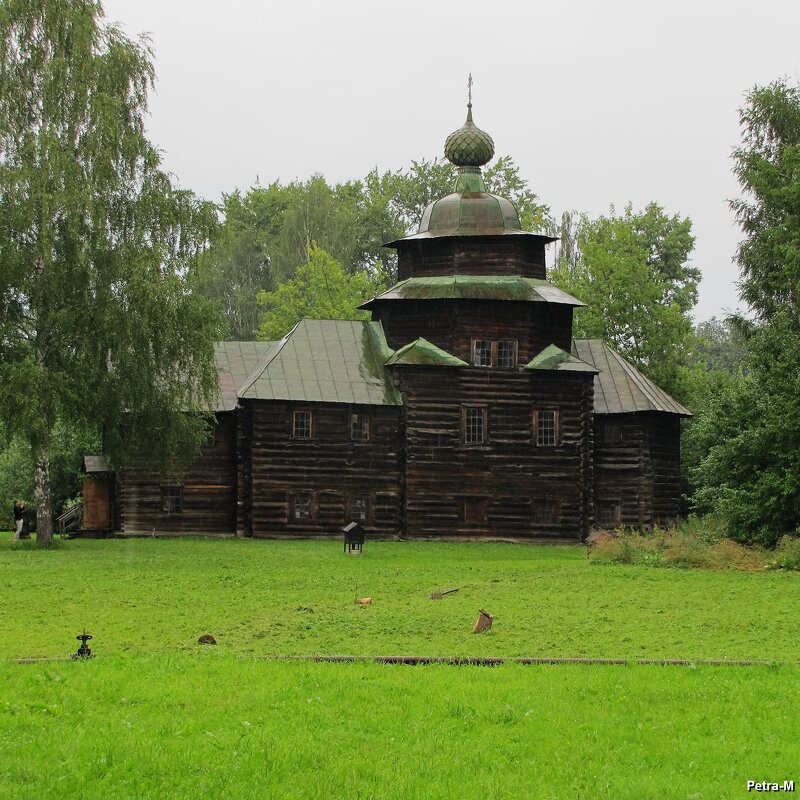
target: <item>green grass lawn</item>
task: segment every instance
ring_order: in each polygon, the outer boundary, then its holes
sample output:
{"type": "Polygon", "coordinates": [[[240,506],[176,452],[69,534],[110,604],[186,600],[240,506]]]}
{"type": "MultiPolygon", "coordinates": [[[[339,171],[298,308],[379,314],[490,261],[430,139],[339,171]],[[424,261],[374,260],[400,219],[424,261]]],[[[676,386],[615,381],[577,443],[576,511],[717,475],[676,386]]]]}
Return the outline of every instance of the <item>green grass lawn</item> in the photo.
{"type": "Polygon", "coordinates": [[[666,658],[800,661],[800,574],[692,571],[589,564],[582,548],[489,544],[367,543],[363,556],[344,556],[339,543],[179,539],[74,541],[44,552],[0,534],[0,583],[3,600],[0,649],[0,798],[744,798],[747,780],[800,781],[800,667],[795,665],[742,667],[567,666],[402,666],[268,661],[254,656],[318,654],[666,658]],[[97,659],[16,664],[17,657],[60,657],[78,647],[74,636],[86,627],[97,659]],[[470,632],[480,607],[496,615],[492,632],[476,636],[470,632]],[[217,637],[217,648],[195,644],[203,632],[217,637]],[[453,586],[460,591],[435,602],[428,595],[453,586]],[[372,596],[373,606],[357,606],[355,596],[372,596]]]}

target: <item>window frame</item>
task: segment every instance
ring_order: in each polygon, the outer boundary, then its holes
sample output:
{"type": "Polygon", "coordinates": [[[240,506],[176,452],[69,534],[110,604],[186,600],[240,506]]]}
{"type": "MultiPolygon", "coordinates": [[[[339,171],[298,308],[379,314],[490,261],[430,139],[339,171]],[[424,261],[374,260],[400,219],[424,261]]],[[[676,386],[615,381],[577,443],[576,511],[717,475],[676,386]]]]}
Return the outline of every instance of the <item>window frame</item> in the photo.
{"type": "Polygon", "coordinates": [[[561,445],[561,417],[559,409],[545,408],[540,409],[534,409],[532,412],[532,438],[533,444],[537,447],[557,447],[561,445]],[[540,440],[540,424],[542,420],[542,414],[553,414],[554,432],[553,442],[544,442],[540,440]]]}
{"type": "Polygon", "coordinates": [[[350,411],[350,441],[357,443],[365,443],[371,441],[371,422],[370,415],[368,412],[350,411]],[[355,424],[356,418],[362,419],[365,423],[365,434],[360,437],[355,437],[355,424]]]}
{"type": "Polygon", "coordinates": [[[183,486],[180,484],[162,484],[160,487],[160,502],[161,516],[165,518],[173,518],[183,516],[184,510],[184,497],[183,486]],[[167,502],[170,497],[177,498],[178,510],[169,510],[167,507],[167,502]]]}
{"type": "Polygon", "coordinates": [[[623,431],[621,422],[611,419],[606,419],[601,422],[601,444],[606,445],[618,445],[623,443],[623,431]]]}
{"type": "Polygon", "coordinates": [[[471,365],[478,368],[491,368],[494,364],[494,344],[491,340],[474,338],[471,341],[471,365]],[[489,363],[485,364],[477,363],[477,348],[479,344],[484,345],[488,345],[488,355],[489,363]]]}
{"type": "Polygon", "coordinates": [[[354,493],[347,496],[347,521],[362,524],[369,523],[371,506],[369,493],[354,493]],[[357,517],[353,512],[354,503],[358,503],[363,501],[363,517],[359,516],[357,517]]]}
{"type": "Polygon", "coordinates": [[[471,338],[471,366],[481,368],[515,369],[518,364],[518,339],[491,340],[487,339],[471,338]],[[511,345],[512,355],[511,359],[512,363],[500,366],[499,361],[499,348],[500,344],[507,344],[511,345]],[[479,344],[488,346],[488,363],[477,363],[477,348],[479,344]]]}
{"type": "Polygon", "coordinates": [[[516,369],[518,362],[518,340],[499,340],[494,343],[495,356],[494,362],[498,369],[516,369]],[[500,359],[500,344],[507,344],[511,345],[511,359],[512,363],[502,365],[499,363],[500,359]]]}
{"type": "Polygon", "coordinates": [[[290,522],[307,522],[315,519],[315,508],[313,492],[309,491],[297,491],[290,494],[290,522]],[[298,516],[298,500],[301,498],[307,498],[308,516],[298,516]]]}
{"type": "Polygon", "coordinates": [[[543,527],[559,525],[561,520],[561,504],[559,499],[548,497],[533,498],[531,513],[531,522],[534,527],[543,527]],[[544,508],[548,508],[552,512],[547,519],[542,520],[537,518],[540,512],[544,508]]]}
{"type": "Polygon", "coordinates": [[[483,496],[461,496],[457,498],[458,506],[458,521],[465,525],[488,525],[489,499],[483,496]]]}
{"type": "Polygon", "coordinates": [[[605,530],[615,530],[622,525],[622,503],[621,499],[612,498],[608,499],[600,499],[595,502],[595,523],[598,528],[605,530]],[[601,519],[601,509],[607,510],[613,509],[612,520],[608,521],[605,519],[601,519]]]}
{"type": "Polygon", "coordinates": [[[479,446],[487,444],[488,440],[488,407],[484,405],[461,405],[461,440],[463,444],[470,446],[479,446]],[[468,423],[468,416],[470,411],[481,411],[482,438],[478,441],[467,441],[468,423]]]}
{"type": "Polygon", "coordinates": [[[294,440],[303,441],[307,441],[314,438],[314,415],[313,411],[305,409],[294,409],[292,416],[291,438],[294,440]],[[308,436],[297,436],[298,426],[298,417],[301,415],[308,415],[308,436]]]}

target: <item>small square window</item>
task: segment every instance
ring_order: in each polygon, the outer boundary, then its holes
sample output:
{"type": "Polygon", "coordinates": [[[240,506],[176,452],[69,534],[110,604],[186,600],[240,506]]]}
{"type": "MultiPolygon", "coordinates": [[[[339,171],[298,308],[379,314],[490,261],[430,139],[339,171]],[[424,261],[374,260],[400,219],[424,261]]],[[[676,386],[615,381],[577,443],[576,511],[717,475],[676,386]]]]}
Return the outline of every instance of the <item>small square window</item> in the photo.
{"type": "Polygon", "coordinates": [[[312,508],[311,503],[311,496],[309,492],[304,492],[293,495],[293,518],[296,520],[307,520],[311,518],[311,512],[312,508]]]}
{"type": "Polygon", "coordinates": [[[549,499],[534,500],[533,507],[533,523],[538,525],[557,524],[559,516],[559,508],[558,501],[549,499]]]}
{"type": "Polygon", "coordinates": [[[599,501],[596,507],[597,519],[597,523],[600,527],[609,528],[616,528],[620,526],[621,520],[621,502],[613,500],[611,501],[599,501]]]}
{"type": "Polygon", "coordinates": [[[483,498],[461,498],[459,501],[459,513],[460,521],[468,524],[473,523],[486,523],[487,519],[487,501],[483,498]]]}
{"type": "Polygon", "coordinates": [[[484,443],[486,439],[486,408],[482,407],[465,407],[463,410],[463,422],[464,442],[468,444],[477,444],[484,443]]]}
{"type": "Polygon", "coordinates": [[[296,439],[310,439],[312,436],[312,413],[309,411],[295,411],[293,415],[293,430],[292,437],[296,439]]]}
{"type": "Polygon", "coordinates": [[[555,446],[558,442],[558,411],[545,410],[534,412],[535,439],[537,446],[555,446]]]}
{"type": "Polygon", "coordinates": [[[499,341],[497,344],[497,366],[500,368],[514,368],[517,364],[517,341],[499,341]]]}
{"type": "Polygon", "coordinates": [[[492,342],[484,340],[473,340],[473,365],[480,367],[490,367],[492,364],[492,342]]]}
{"type": "Polygon", "coordinates": [[[349,504],[349,521],[364,522],[368,519],[368,498],[364,496],[351,496],[349,504]]]}
{"type": "Polygon", "coordinates": [[[364,413],[351,413],[351,440],[356,441],[368,441],[370,436],[370,424],[369,415],[364,413]]]}
{"type": "Polygon", "coordinates": [[[181,486],[161,486],[161,507],[163,516],[178,516],[182,515],[183,495],[183,491],[181,486]]]}
{"type": "Polygon", "coordinates": [[[622,441],[622,427],[620,423],[615,421],[604,421],[601,428],[602,444],[620,444],[622,441]]]}
{"type": "Polygon", "coordinates": [[[202,445],[202,450],[209,450],[214,448],[216,444],[216,437],[217,427],[215,424],[209,425],[207,437],[205,441],[202,445]]]}

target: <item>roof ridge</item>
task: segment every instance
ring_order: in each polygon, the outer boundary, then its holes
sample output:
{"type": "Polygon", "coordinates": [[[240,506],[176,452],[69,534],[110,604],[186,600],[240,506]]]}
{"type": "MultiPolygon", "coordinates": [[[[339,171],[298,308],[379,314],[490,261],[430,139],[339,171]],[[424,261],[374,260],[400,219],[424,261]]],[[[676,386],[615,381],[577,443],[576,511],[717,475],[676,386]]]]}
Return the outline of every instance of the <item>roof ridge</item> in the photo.
{"type": "Polygon", "coordinates": [[[257,363],[252,373],[247,377],[242,385],[237,390],[237,397],[246,392],[281,351],[295,331],[304,320],[299,320],[281,340],[273,340],[279,342],[278,346],[266,354],[266,356],[257,363]]]}

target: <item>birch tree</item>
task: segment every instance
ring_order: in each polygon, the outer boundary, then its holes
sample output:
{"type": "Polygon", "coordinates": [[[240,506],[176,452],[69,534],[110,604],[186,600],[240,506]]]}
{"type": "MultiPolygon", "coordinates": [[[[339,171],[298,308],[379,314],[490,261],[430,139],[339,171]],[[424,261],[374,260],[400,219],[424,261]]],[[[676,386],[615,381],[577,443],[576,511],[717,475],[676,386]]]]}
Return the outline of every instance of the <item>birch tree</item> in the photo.
{"type": "Polygon", "coordinates": [[[208,408],[217,386],[212,347],[218,324],[209,302],[188,292],[187,279],[194,256],[204,247],[216,218],[212,207],[174,186],[160,167],[160,156],[144,133],[148,93],[154,82],[152,55],[146,40],[133,41],[105,22],[101,4],[92,0],[2,0],[0,10],[0,415],[13,433],[29,439],[33,458],[38,543],[47,545],[52,539],[49,462],[52,432],[57,421],[100,432],[106,453],[117,462],[132,451],[166,467],[190,456],[204,433],[203,410],[208,408]]]}

